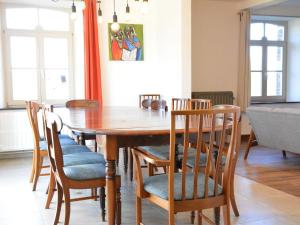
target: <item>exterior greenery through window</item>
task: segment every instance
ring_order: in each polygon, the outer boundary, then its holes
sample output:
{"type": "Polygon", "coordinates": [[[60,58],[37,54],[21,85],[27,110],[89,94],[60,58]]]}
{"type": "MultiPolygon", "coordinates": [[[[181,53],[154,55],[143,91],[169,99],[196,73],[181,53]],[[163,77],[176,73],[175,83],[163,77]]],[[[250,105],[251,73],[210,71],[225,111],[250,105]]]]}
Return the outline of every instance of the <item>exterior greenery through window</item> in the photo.
{"type": "Polygon", "coordinates": [[[23,105],[25,100],[35,100],[40,102],[57,103],[61,103],[72,97],[72,61],[72,28],[69,13],[64,11],[32,7],[12,7],[8,6],[3,9],[2,17],[5,41],[5,59],[6,89],[7,101],[9,106],[14,106],[23,105]]]}
{"type": "Polygon", "coordinates": [[[251,82],[251,94],[252,102],[278,102],[285,101],[286,91],[286,62],[287,30],[287,25],[285,22],[271,21],[252,21],[251,25],[250,38],[251,82]]]}

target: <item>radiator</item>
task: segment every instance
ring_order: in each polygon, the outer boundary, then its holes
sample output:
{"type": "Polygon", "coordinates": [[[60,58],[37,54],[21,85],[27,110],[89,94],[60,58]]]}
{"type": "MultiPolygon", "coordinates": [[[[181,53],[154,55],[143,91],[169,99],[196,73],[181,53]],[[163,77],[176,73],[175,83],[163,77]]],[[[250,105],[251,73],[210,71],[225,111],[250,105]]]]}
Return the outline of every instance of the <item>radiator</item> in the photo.
{"type": "Polygon", "coordinates": [[[234,100],[233,93],[234,92],[228,91],[223,91],[221,92],[192,92],[192,98],[195,99],[211,99],[213,105],[226,104],[230,104],[232,105],[234,100]]]}
{"type": "Polygon", "coordinates": [[[27,114],[25,110],[1,110],[0,113],[0,152],[18,151],[27,150],[33,150],[33,138],[27,114]]]}

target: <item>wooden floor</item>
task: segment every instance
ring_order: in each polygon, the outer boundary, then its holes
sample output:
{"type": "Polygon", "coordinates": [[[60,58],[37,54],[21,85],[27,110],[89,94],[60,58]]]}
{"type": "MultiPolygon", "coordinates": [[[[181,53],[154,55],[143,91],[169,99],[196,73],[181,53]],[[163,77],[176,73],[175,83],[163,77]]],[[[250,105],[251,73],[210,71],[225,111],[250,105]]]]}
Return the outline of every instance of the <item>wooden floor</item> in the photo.
{"type": "Polygon", "coordinates": [[[281,151],[272,149],[265,148],[260,146],[256,146],[251,148],[247,162],[243,159],[246,146],[247,145],[243,144],[236,171],[236,174],[240,175],[247,178],[284,192],[300,197],[300,155],[295,154],[287,152],[287,157],[288,158],[284,159],[281,151]]]}

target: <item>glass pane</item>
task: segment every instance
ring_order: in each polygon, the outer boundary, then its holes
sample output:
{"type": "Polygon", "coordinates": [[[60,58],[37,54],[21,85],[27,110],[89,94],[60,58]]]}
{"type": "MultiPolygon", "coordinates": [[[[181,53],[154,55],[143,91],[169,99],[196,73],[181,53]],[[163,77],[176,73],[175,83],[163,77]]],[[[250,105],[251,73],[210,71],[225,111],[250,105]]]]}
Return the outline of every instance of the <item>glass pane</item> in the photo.
{"type": "Polygon", "coordinates": [[[13,96],[13,100],[37,100],[38,96],[37,83],[37,74],[36,70],[30,69],[21,69],[23,70],[15,69],[17,70],[12,70],[12,80],[13,96]]]}
{"type": "Polygon", "coordinates": [[[45,38],[44,41],[44,53],[45,59],[44,57],[45,63],[45,67],[48,68],[68,68],[68,44],[67,39],[63,38],[45,38]]]}
{"type": "Polygon", "coordinates": [[[251,96],[254,97],[262,96],[262,73],[260,72],[251,72],[251,96]]]}
{"type": "Polygon", "coordinates": [[[264,36],[264,24],[262,23],[251,23],[250,35],[250,39],[253,40],[262,40],[262,39],[264,36]]]}
{"type": "Polygon", "coordinates": [[[268,72],[267,75],[267,96],[282,96],[282,73],[280,72],[268,72]]]}
{"type": "Polygon", "coordinates": [[[277,25],[271,24],[266,24],[265,27],[265,35],[267,39],[267,40],[272,41],[284,41],[284,26],[277,25]]]}
{"type": "Polygon", "coordinates": [[[254,70],[260,70],[261,72],[262,68],[262,47],[260,46],[251,46],[250,49],[250,54],[251,68],[252,72],[254,70]]]}
{"type": "Polygon", "coordinates": [[[267,54],[268,54],[267,57],[268,57],[267,68],[268,71],[278,71],[278,70],[282,71],[283,69],[283,47],[271,46],[273,47],[268,47],[267,54]]]}
{"type": "Polygon", "coordinates": [[[39,23],[42,29],[46,30],[63,31],[68,31],[69,29],[69,15],[68,13],[55,10],[44,9],[40,9],[39,12],[39,23]]]}
{"type": "Polygon", "coordinates": [[[46,98],[47,100],[54,99],[68,99],[69,97],[69,87],[68,70],[46,70],[45,73],[46,98]]]}
{"type": "Polygon", "coordinates": [[[32,30],[36,28],[38,24],[38,18],[37,9],[35,8],[8,8],[10,9],[6,9],[6,22],[7,28],[12,29],[17,29],[32,30]]]}
{"type": "Polygon", "coordinates": [[[35,68],[37,67],[36,48],[36,40],[34,37],[14,36],[10,38],[10,44],[11,62],[12,68],[35,68]]]}

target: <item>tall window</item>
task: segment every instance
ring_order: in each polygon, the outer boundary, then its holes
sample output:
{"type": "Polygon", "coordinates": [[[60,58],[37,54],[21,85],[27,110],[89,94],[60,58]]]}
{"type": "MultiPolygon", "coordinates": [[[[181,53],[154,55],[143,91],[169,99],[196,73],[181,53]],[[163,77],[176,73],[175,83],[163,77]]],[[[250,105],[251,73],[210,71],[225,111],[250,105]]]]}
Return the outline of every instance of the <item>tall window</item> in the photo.
{"type": "Polygon", "coordinates": [[[286,66],[286,40],[287,28],[286,23],[265,21],[252,21],[251,26],[250,39],[251,43],[250,50],[251,72],[251,92],[252,102],[262,102],[285,101],[286,66]]]}
{"type": "Polygon", "coordinates": [[[40,102],[58,103],[63,102],[72,96],[72,57],[72,32],[69,14],[66,12],[41,8],[5,8],[4,13],[3,24],[5,36],[6,55],[7,93],[9,105],[20,105],[24,104],[24,100],[36,100],[40,102]]]}

